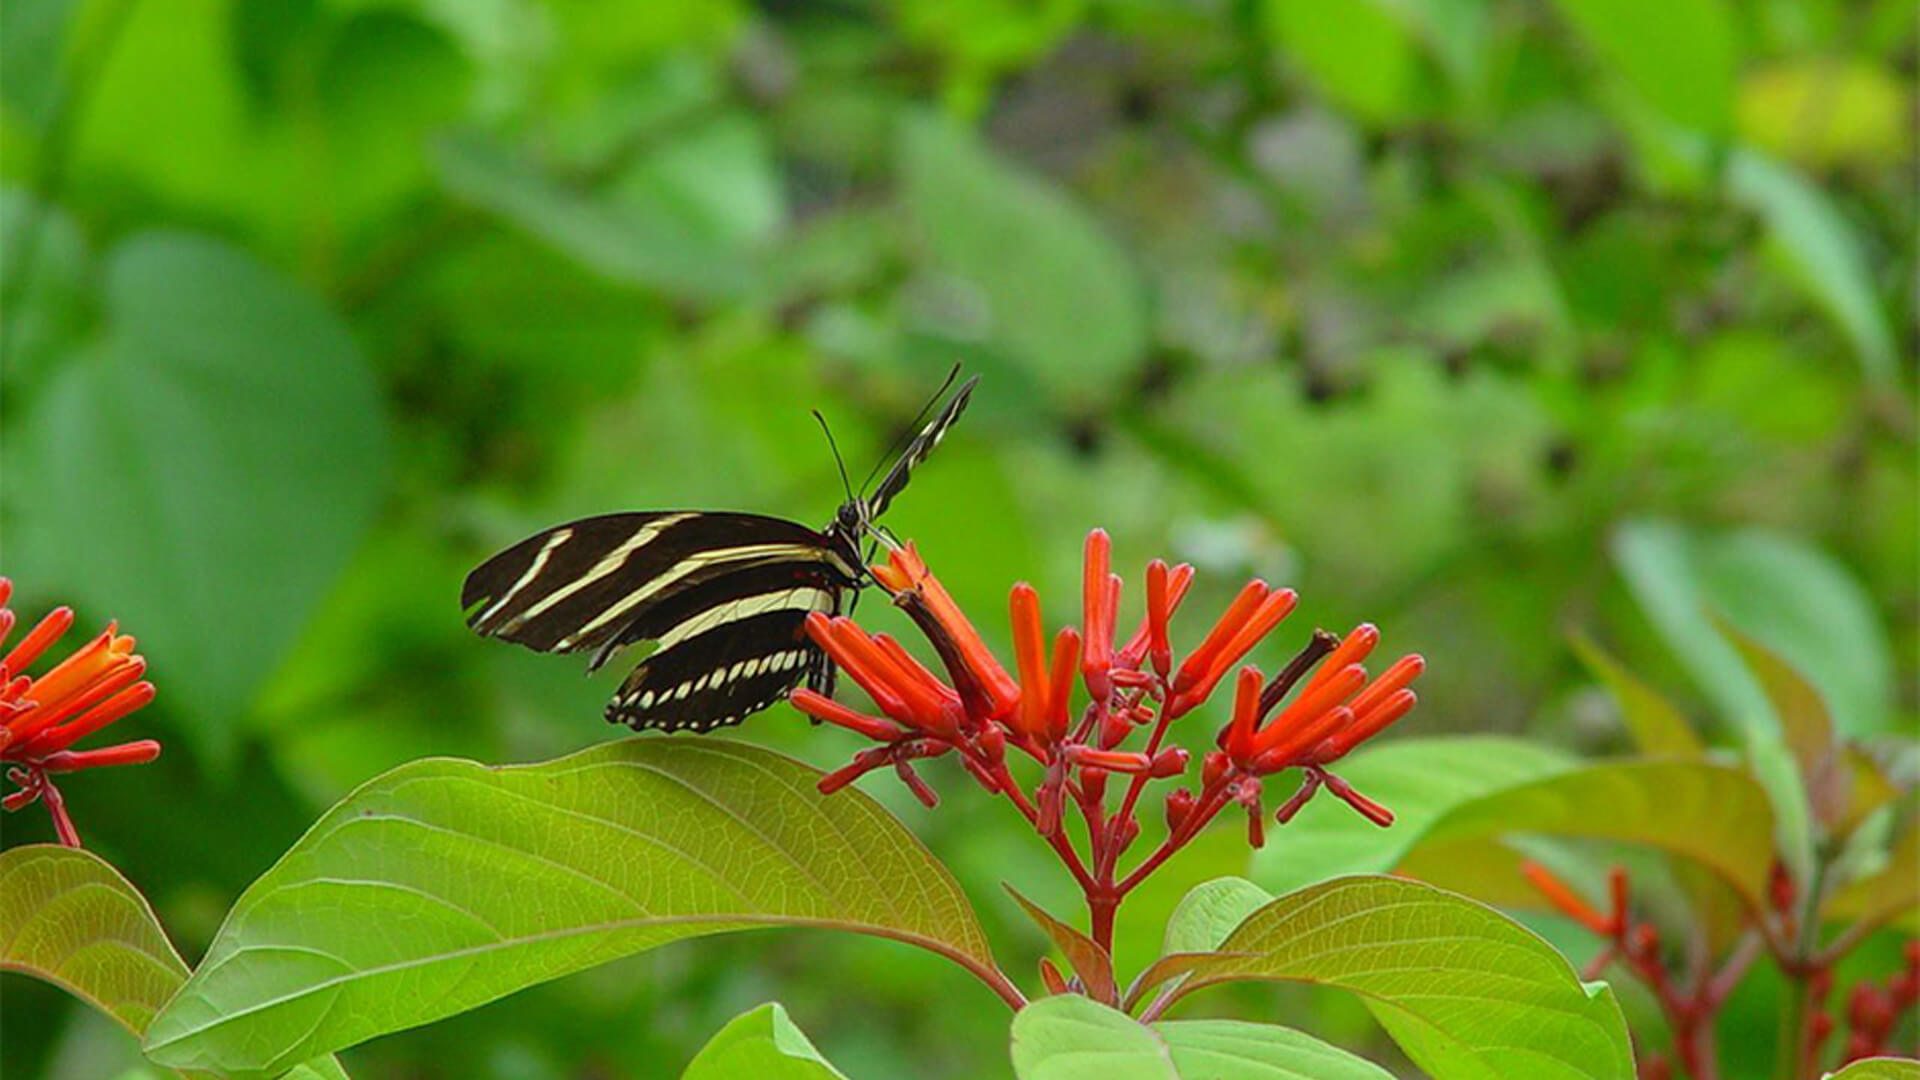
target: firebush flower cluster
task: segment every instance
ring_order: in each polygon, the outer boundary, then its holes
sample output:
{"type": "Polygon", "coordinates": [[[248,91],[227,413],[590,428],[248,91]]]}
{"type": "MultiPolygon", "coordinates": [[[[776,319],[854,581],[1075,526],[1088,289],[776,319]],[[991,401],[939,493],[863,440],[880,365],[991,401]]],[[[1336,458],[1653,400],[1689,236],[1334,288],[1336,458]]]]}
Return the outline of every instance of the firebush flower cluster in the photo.
{"type": "MultiPolygon", "coordinates": [[[[118,634],[115,623],[39,677],[28,676],[24,671],[66,634],[76,621],[71,608],[59,607],[47,615],[0,660],[0,762],[8,763],[7,778],[19,787],[0,802],[10,813],[42,800],[50,812],[61,843],[80,847],[79,837],[52,776],[95,767],[145,763],[157,758],[161,746],[151,739],[90,750],[70,750],[71,745],[147,705],[155,695],[154,685],[142,679],[146,661],[134,652],[135,638],[118,634]]],[[[7,604],[12,594],[11,580],[0,577],[0,646],[4,646],[17,621],[7,604]]]]}
{"type": "Polygon", "coordinates": [[[1130,638],[1115,634],[1122,580],[1110,570],[1110,538],[1097,529],[1085,541],[1081,623],[1045,637],[1036,590],[1021,582],[1009,596],[1015,672],[1002,666],[911,544],[894,548],[870,571],[929,640],[947,673],[943,681],[886,634],[871,634],[846,617],[809,616],[807,632],[872,699],[884,716],[871,716],[804,688],[791,698],[802,713],[849,729],[877,742],[819,783],[829,793],[873,770],[889,766],[922,802],[933,807],[936,795],[914,771],[914,761],[952,754],[987,792],[1006,796],[1053,848],[1086,893],[1096,942],[1111,949],[1113,911],[1124,896],[1231,804],[1246,811],[1250,844],[1264,844],[1264,780],[1288,769],[1302,769],[1304,780],[1274,815],[1283,824],[1323,788],[1381,827],[1394,817],[1330,770],[1346,754],[1406,714],[1417,700],[1408,686],[1424,668],[1419,655],[1403,657],[1371,680],[1363,664],[1380,640],[1376,628],[1362,624],[1343,637],[1316,631],[1305,648],[1270,678],[1254,665],[1236,666],[1296,607],[1296,593],[1250,581],[1197,646],[1176,658],[1168,623],[1193,581],[1192,567],[1155,560],[1145,570],[1145,617],[1130,638]],[[1232,686],[1233,712],[1198,765],[1198,782],[1176,787],[1163,798],[1167,835],[1159,846],[1122,875],[1118,863],[1142,831],[1136,810],[1150,781],[1186,779],[1192,770],[1187,749],[1166,745],[1169,727],[1204,703],[1223,682],[1232,686]],[[1015,778],[1008,760],[1023,754],[1041,770],[1031,792],[1015,778]],[[1074,847],[1064,819],[1077,811],[1087,827],[1086,854],[1074,847]],[[1077,681],[1085,704],[1075,708],[1077,681]]]}

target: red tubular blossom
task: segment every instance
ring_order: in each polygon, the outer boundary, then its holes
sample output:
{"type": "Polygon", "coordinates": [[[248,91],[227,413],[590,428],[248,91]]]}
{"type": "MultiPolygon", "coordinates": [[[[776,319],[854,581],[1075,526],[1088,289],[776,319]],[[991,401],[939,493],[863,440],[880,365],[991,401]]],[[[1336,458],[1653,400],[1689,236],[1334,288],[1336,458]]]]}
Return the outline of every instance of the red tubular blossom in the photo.
{"type": "Polygon", "coordinates": [[[1322,782],[1328,791],[1349,804],[1356,811],[1379,827],[1385,828],[1393,824],[1395,816],[1391,810],[1364,796],[1343,779],[1331,773],[1324,773],[1322,782]]]}
{"type": "Polygon", "coordinates": [[[1327,741],[1325,752],[1316,756],[1321,764],[1338,760],[1356,746],[1369,739],[1407,714],[1417,703],[1417,697],[1411,690],[1396,690],[1390,697],[1376,705],[1365,714],[1353,718],[1347,723],[1341,725],[1327,741]]]}
{"type": "Polygon", "coordinates": [[[1091,767],[1124,774],[1146,774],[1153,768],[1153,759],[1142,753],[1104,750],[1082,745],[1075,745],[1068,748],[1067,759],[1074,765],[1091,767]]]}
{"type": "Polygon", "coordinates": [[[1254,745],[1255,727],[1258,722],[1258,705],[1264,678],[1258,668],[1250,665],[1241,669],[1237,680],[1232,719],[1224,735],[1224,748],[1231,757],[1242,759],[1250,756],[1254,745]]]}
{"type": "MultiPolygon", "coordinates": [[[[1117,657],[1116,664],[1121,667],[1136,668],[1147,658],[1152,643],[1153,617],[1149,596],[1149,612],[1143,616],[1141,624],[1117,657]]],[[[1165,612],[1168,619],[1177,611],[1194,578],[1193,567],[1188,564],[1181,564],[1169,570],[1165,584],[1165,612]]],[[[1171,649],[1169,645],[1167,665],[1171,670],[1171,649]]],[[[1155,668],[1164,679],[1168,672],[1155,668]]]]}
{"type": "Polygon", "coordinates": [[[1029,738],[1038,740],[1045,737],[1050,692],[1045,641],[1037,592],[1026,582],[1015,584],[1010,594],[1010,616],[1017,669],[1021,685],[1019,706],[1013,715],[1017,732],[1029,738]]]}
{"type": "Polygon", "coordinates": [[[1056,634],[1048,683],[1046,742],[1057,743],[1066,738],[1069,722],[1073,682],[1073,666],[1081,648],[1079,633],[1069,626],[1056,634]]]}
{"type": "Polygon", "coordinates": [[[894,688],[889,677],[892,667],[879,652],[878,646],[849,619],[813,612],[806,617],[805,626],[810,637],[891,717],[903,723],[911,723],[912,713],[905,698],[894,688]]]}
{"type": "Polygon", "coordinates": [[[1617,931],[1614,919],[1599,912],[1568,885],[1541,864],[1526,860],[1521,867],[1522,873],[1534,887],[1552,906],[1597,934],[1611,938],[1617,931]]]}
{"type": "Polygon", "coordinates": [[[1118,594],[1117,581],[1110,573],[1110,540],[1105,530],[1097,528],[1089,532],[1084,547],[1082,646],[1081,670],[1085,684],[1095,701],[1104,701],[1112,690],[1107,676],[1113,665],[1113,644],[1118,594]]]}
{"type": "Polygon", "coordinates": [[[1417,654],[1410,654],[1399,659],[1382,675],[1358,694],[1350,703],[1356,715],[1364,715],[1394,693],[1408,686],[1423,672],[1425,664],[1424,658],[1417,654]]]}
{"type": "Polygon", "coordinates": [[[1310,689],[1286,707],[1261,731],[1254,744],[1256,751],[1261,752],[1272,750],[1283,745],[1296,750],[1310,748],[1318,739],[1308,743],[1306,733],[1312,731],[1311,722],[1335,708],[1362,687],[1366,678],[1364,669],[1356,665],[1351,665],[1318,686],[1310,689]]]}
{"type": "Polygon", "coordinates": [[[1019,688],[984,643],[979,634],[931,572],[912,543],[889,551],[889,563],[870,566],[871,572],[930,639],[939,653],[962,700],[974,698],[973,706],[995,720],[1004,719],[1018,704],[1019,688]]]}
{"type": "Polygon", "coordinates": [[[65,634],[75,621],[74,612],[69,608],[64,606],[55,609],[43,618],[0,662],[0,669],[10,674],[22,672],[48,647],[65,634]]]}
{"type": "Polygon", "coordinates": [[[1322,684],[1347,666],[1362,663],[1370,654],[1379,641],[1379,632],[1373,624],[1362,623],[1341,639],[1335,649],[1325,660],[1306,685],[1308,691],[1322,684]]]}
{"type": "Polygon", "coordinates": [[[855,711],[809,688],[802,687],[795,690],[789,697],[792,704],[810,717],[843,727],[877,741],[892,742],[905,737],[908,732],[892,722],[855,711]]]}
{"type": "Polygon", "coordinates": [[[1156,559],[1149,563],[1147,570],[1147,603],[1148,655],[1156,673],[1164,678],[1170,672],[1171,652],[1168,634],[1168,625],[1170,613],[1167,564],[1162,560],[1156,559]]]}
{"type": "Polygon", "coordinates": [[[161,745],[155,740],[140,740],[130,743],[84,751],[64,750],[49,754],[41,765],[49,773],[70,772],[90,768],[150,763],[160,755],[161,745]]]}
{"type": "Polygon", "coordinates": [[[1267,773],[1301,764],[1319,766],[1333,759],[1322,754],[1323,746],[1330,752],[1330,740],[1353,721],[1351,709],[1341,706],[1314,717],[1289,736],[1266,750],[1256,749],[1249,766],[1257,773],[1267,773]]]}
{"type": "Polygon", "coordinates": [[[1269,589],[1263,581],[1255,580],[1248,583],[1218,620],[1200,646],[1193,651],[1181,665],[1173,680],[1172,689],[1177,696],[1198,683],[1213,664],[1214,659],[1259,607],[1269,594],[1269,589]]]}
{"type": "Polygon", "coordinates": [[[24,756],[57,752],[153,702],[158,692],[151,682],[134,682],[145,669],[144,661],[129,666],[121,673],[103,679],[77,698],[70,708],[59,710],[60,717],[81,713],[73,722],[46,728],[25,740],[18,752],[24,756]]]}

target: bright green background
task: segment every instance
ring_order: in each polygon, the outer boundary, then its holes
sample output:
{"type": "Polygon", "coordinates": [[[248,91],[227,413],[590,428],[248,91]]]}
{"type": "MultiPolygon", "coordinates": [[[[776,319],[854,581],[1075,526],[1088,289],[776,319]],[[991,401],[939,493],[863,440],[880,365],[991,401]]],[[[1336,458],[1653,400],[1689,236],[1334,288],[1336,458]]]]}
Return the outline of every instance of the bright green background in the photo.
{"type": "MultiPolygon", "coordinates": [[[[140,635],[161,700],[120,730],[167,743],[159,765],[66,785],[83,836],[145,889],[188,958],[202,951],[227,904],[330,803],[378,771],[419,755],[538,760],[606,738],[598,709],[618,676],[467,637],[455,599],[463,572],[490,551],[561,518],[621,508],[709,506],[827,519],[840,485],[808,407],[830,420],[857,480],[956,360],[984,378],[970,414],[890,515],[997,640],[1010,583],[1035,580],[1054,619],[1070,618],[1083,531],[1112,529],[1123,573],[1159,553],[1200,565],[1193,610],[1212,612],[1249,573],[1301,588],[1305,601],[1261,662],[1274,664],[1315,626],[1370,619],[1431,662],[1408,733],[1524,733],[1579,752],[1619,749],[1618,728],[1564,636],[1582,626],[1701,717],[1738,710],[1753,687],[1716,678],[1712,647],[1666,651],[1698,612],[1635,602],[1689,581],[1708,605],[1805,664],[1851,732],[1912,728],[1916,604],[1911,5],[1788,0],[1219,0],[1213,3],[931,0],[889,5],[353,0],[10,0],[0,11],[1,560],[29,617],[60,601],[140,635]]],[[[1007,1025],[944,962],[879,942],[788,932],[676,944],[344,1055],[355,1077],[672,1077],[728,1018],[773,997],[851,1077],[1002,1075],[1007,1025]]],[[[957,870],[1019,979],[1045,946],[996,883],[1071,912],[1070,889],[1004,810],[934,768],[948,801],[930,816],[885,782],[870,785],[957,870]]],[[[113,1076],[131,1045],[48,988],[8,976],[0,1025],[9,1076],[113,1076]]],[[[1183,884],[1247,868],[1235,828],[1224,827],[1122,915],[1122,969],[1149,957],[1183,884]]],[[[1201,1000],[1194,1012],[1281,1021],[1366,1050],[1358,1006],[1259,987],[1201,1000]]],[[[774,708],[746,732],[823,766],[845,759],[852,740],[774,708]]],[[[1772,1040],[1766,1002],[1735,1016],[1729,1051],[1772,1040]]],[[[39,810],[3,822],[8,846],[50,837],[39,810]]]]}

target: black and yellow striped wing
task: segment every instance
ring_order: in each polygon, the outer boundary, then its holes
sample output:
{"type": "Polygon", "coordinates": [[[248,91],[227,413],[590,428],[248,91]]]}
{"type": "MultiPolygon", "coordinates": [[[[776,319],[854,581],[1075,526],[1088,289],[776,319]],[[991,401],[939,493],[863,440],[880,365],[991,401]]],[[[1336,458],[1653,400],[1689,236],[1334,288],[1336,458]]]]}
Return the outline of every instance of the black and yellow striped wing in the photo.
{"type": "Polygon", "coordinates": [[[832,670],[823,653],[806,638],[802,624],[809,611],[837,613],[861,576],[852,548],[798,523],[752,514],[680,511],[611,514],[563,524],[530,537],[488,560],[468,575],[461,595],[469,626],[482,635],[501,638],[543,652],[595,651],[595,670],[625,646],[651,641],[655,648],[633,670],[607,707],[606,718],[640,729],[704,731],[734,723],[785,697],[802,679],[830,694],[832,670]]]}

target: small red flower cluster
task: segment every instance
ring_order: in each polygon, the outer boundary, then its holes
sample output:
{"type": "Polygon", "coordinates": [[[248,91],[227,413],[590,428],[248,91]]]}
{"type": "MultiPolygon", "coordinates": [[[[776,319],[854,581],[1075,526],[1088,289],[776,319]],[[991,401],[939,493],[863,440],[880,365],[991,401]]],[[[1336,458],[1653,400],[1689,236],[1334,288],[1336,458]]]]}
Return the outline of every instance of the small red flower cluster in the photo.
{"type": "MultiPolygon", "coordinates": [[[[1673,972],[1657,928],[1631,919],[1629,879],[1619,866],[1609,872],[1609,908],[1604,914],[1545,867],[1528,861],[1520,868],[1531,884],[1552,906],[1609,943],[1581,975],[1588,980],[1598,978],[1610,963],[1618,961],[1654,994],[1673,1034],[1674,1063],[1655,1051],[1639,1055],[1640,1080],[1671,1080],[1676,1062],[1683,1076],[1708,1080],[1719,1075],[1712,1048],[1717,1013],[1764,948],[1772,949],[1788,977],[1804,980],[1811,1008],[1803,1034],[1802,1059],[1811,1068],[1836,1028],[1826,1004],[1832,990],[1832,967],[1841,950],[1831,949],[1804,963],[1790,958],[1780,940],[1791,933],[1798,890],[1786,869],[1777,862],[1771,871],[1766,898],[1773,908],[1715,968],[1709,959],[1690,977],[1673,972]]],[[[1885,1052],[1899,1016],[1920,1002],[1920,942],[1908,943],[1904,969],[1882,986],[1868,982],[1857,985],[1848,998],[1847,1018],[1852,1031],[1836,1066],[1885,1052]]]]}
{"type": "MultiPolygon", "coordinates": [[[[1920,941],[1909,941],[1904,952],[1904,966],[1882,985],[1867,981],[1859,982],[1848,996],[1846,1014],[1849,1033],[1838,1062],[1842,1064],[1883,1055],[1889,1052],[1900,1017],[1920,1005],[1920,941]]],[[[1811,1053],[1816,1054],[1835,1029],[1835,1022],[1824,1006],[1833,986],[1830,971],[1823,970],[1815,974],[1811,989],[1814,1009],[1808,1034],[1811,1053]]]]}
{"type": "MultiPolygon", "coordinates": [[[[135,638],[118,634],[115,623],[37,679],[23,672],[74,625],[73,610],[61,606],[46,616],[0,660],[0,762],[12,763],[6,774],[20,788],[0,801],[6,811],[16,811],[39,800],[47,805],[61,843],[78,848],[80,840],[51,776],[96,767],[145,763],[157,758],[161,746],[151,739],[97,749],[77,751],[68,749],[77,741],[100,730],[148,704],[156,694],[152,684],[142,680],[146,661],[133,653],[135,638]]],[[[5,606],[12,593],[11,581],[0,577],[0,645],[4,645],[15,625],[15,614],[5,606]]]]}
{"type": "Polygon", "coordinates": [[[998,661],[911,544],[894,550],[872,572],[938,652],[948,679],[933,674],[887,634],[870,634],[846,617],[810,616],[807,632],[870,696],[884,716],[871,716],[808,690],[795,691],[792,702],[809,716],[847,728],[879,743],[823,779],[820,788],[831,793],[872,770],[889,765],[926,805],[935,805],[935,794],[914,772],[912,761],[952,754],[987,791],[1006,795],[1058,852],[1088,895],[1097,940],[1109,944],[1112,907],[1132,888],[1231,803],[1248,812],[1250,843],[1264,843],[1263,778],[1290,768],[1304,769],[1305,781],[1277,812],[1284,824],[1322,787],[1382,827],[1393,817],[1327,768],[1409,711],[1416,701],[1408,686],[1424,668],[1420,656],[1406,656],[1371,681],[1362,664],[1378,642],[1378,631],[1364,624],[1342,638],[1321,632],[1271,679],[1249,664],[1233,676],[1234,710],[1201,763],[1199,789],[1178,788],[1164,800],[1169,836],[1124,878],[1116,874],[1116,862],[1141,831],[1134,811],[1148,781],[1184,776],[1190,764],[1187,750],[1164,745],[1169,725],[1202,705],[1250,651],[1294,609],[1297,594],[1255,581],[1245,587],[1201,643],[1176,664],[1168,624],[1193,580],[1193,568],[1154,561],[1145,570],[1146,613],[1138,629],[1124,641],[1115,635],[1122,580],[1111,572],[1109,536],[1095,529],[1086,541],[1081,623],[1045,638],[1036,590],[1023,582],[1012,589],[1010,605],[1017,678],[998,661]],[[1044,773],[1030,796],[1008,769],[1009,748],[1036,761],[1044,773]],[[1085,860],[1070,842],[1062,820],[1070,803],[1086,820],[1090,849],[1085,860]],[[1117,812],[1106,805],[1110,776],[1128,778],[1117,812]],[[1148,731],[1142,750],[1125,747],[1140,731],[1148,731]],[[1087,704],[1074,709],[1076,674],[1087,704]]]}

